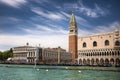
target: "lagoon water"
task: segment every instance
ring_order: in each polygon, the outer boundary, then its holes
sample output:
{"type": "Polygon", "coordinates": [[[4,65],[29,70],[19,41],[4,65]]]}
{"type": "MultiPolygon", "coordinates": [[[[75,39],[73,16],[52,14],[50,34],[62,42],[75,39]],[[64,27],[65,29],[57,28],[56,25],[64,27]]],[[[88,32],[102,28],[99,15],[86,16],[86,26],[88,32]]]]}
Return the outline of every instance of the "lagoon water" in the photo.
{"type": "MultiPolygon", "coordinates": [[[[34,66],[30,65],[28,66],[30,67],[26,67],[26,65],[24,66],[25,65],[21,65],[24,67],[17,67],[1,66],[0,64],[0,80],[120,80],[120,72],[114,71],[104,71],[88,70],[68,70],[68,68],[64,66],[58,66],[61,68],[61,67],[66,69],[53,69],[51,68],[54,66],[41,66],[44,67],[46,68],[44,69],[45,68],[41,69],[37,69],[31,68],[34,66]]],[[[40,65],[39,67],[41,67],[40,65]]]]}

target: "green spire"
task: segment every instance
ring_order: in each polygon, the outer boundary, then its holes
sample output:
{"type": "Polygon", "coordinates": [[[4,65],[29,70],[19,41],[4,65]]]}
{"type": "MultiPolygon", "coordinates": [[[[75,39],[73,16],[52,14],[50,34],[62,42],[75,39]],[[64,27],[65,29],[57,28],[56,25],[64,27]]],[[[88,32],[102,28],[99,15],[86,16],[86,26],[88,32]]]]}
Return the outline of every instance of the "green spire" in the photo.
{"type": "Polygon", "coordinates": [[[70,21],[70,23],[76,23],[76,21],[75,16],[73,11],[72,10],[72,15],[70,21]]]}

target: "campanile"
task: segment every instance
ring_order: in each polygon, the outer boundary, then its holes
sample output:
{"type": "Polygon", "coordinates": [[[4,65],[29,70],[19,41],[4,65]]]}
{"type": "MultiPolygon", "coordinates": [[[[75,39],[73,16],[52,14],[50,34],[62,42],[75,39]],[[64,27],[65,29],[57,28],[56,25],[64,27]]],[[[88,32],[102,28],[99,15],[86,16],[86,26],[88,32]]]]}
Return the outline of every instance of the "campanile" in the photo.
{"type": "Polygon", "coordinates": [[[77,54],[77,46],[78,34],[78,30],[76,21],[75,16],[73,11],[72,14],[72,15],[70,19],[69,28],[69,52],[73,53],[72,54],[72,62],[75,63],[77,59],[78,55],[77,54]]]}

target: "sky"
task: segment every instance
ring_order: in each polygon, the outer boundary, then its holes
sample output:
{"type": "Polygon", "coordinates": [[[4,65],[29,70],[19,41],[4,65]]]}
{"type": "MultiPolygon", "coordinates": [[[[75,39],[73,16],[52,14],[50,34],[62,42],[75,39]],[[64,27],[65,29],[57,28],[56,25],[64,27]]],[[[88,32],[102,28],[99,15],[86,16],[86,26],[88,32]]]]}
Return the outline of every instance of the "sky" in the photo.
{"type": "Polygon", "coordinates": [[[56,47],[60,46],[65,49],[68,50],[68,35],[69,23],[72,12],[73,10],[74,12],[77,23],[79,36],[80,37],[92,35],[104,33],[113,32],[115,28],[120,29],[120,0],[0,0],[0,51],[8,50],[8,49],[19,46],[24,46],[28,42],[30,46],[34,46],[49,47],[56,47]]]}

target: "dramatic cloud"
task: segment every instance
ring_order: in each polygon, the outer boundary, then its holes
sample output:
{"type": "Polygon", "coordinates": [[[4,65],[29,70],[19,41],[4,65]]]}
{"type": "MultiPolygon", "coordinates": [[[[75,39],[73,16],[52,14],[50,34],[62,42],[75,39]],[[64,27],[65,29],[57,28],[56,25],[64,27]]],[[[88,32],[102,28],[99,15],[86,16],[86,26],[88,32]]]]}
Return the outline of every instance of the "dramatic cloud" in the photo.
{"type": "Polygon", "coordinates": [[[105,8],[103,8],[99,6],[95,3],[94,6],[94,8],[90,8],[84,5],[82,1],[78,1],[77,3],[71,3],[73,4],[69,3],[65,3],[64,6],[65,9],[72,9],[73,7],[74,11],[77,11],[85,15],[93,18],[97,18],[101,16],[103,16],[107,14],[108,14],[109,11],[105,8]]]}
{"type": "Polygon", "coordinates": [[[14,35],[0,35],[1,40],[0,38],[0,43],[1,47],[0,45],[0,51],[6,50],[12,47],[21,46],[26,45],[27,41],[30,45],[31,46],[38,46],[40,43],[41,47],[56,47],[60,46],[65,49],[68,49],[68,36],[66,35],[59,35],[59,38],[58,35],[53,35],[49,36],[49,35],[44,36],[40,35],[41,36],[29,35],[24,35],[20,36],[16,35],[18,36],[14,35]]]}
{"type": "Polygon", "coordinates": [[[85,29],[80,29],[79,27],[78,32],[79,34],[78,35],[79,37],[83,37],[88,36],[95,34],[95,33],[85,29]]]}
{"type": "Polygon", "coordinates": [[[120,24],[120,22],[113,22],[113,23],[105,25],[100,26],[96,26],[96,28],[95,28],[91,31],[92,30],[81,29],[79,28],[78,32],[79,30],[78,34],[79,32],[79,37],[89,36],[92,35],[99,34],[112,32],[117,29],[118,30],[120,30],[120,26],[119,28],[120,24]]]}
{"type": "Polygon", "coordinates": [[[21,46],[25,45],[28,41],[31,45],[35,46],[41,44],[42,47],[55,47],[60,46],[66,49],[67,49],[68,41],[68,36],[69,24],[70,18],[72,14],[72,9],[74,12],[77,23],[77,26],[79,30],[79,37],[86,36],[107,32],[110,32],[114,30],[116,26],[120,28],[120,20],[119,16],[120,12],[119,10],[120,4],[119,6],[119,1],[113,1],[109,2],[104,0],[102,1],[98,1],[82,0],[34,0],[0,0],[0,51],[8,49],[12,47],[21,46]]]}
{"type": "Polygon", "coordinates": [[[51,28],[46,26],[40,25],[36,25],[37,29],[38,29],[49,32],[53,32],[54,30],[51,28]]]}
{"type": "Polygon", "coordinates": [[[46,35],[57,35],[55,34],[60,35],[63,34],[61,35],[65,34],[64,35],[68,33],[69,32],[61,27],[57,27],[60,25],[51,25],[51,24],[48,26],[36,24],[33,25],[35,26],[34,29],[29,29],[31,28],[27,29],[29,28],[23,28],[19,27],[19,29],[23,30],[23,31],[33,35],[41,35],[39,34],[46,35]]]}
{"type": "MultiPolygon", "coordinates": [[[[41,25],[36,25],[36,29],[39,29],[35,31],[30,29],[22,29],[25,31],[30,33],[34,33],[35,34],[23,35],[2,35],[1,33],[0,38],[0,51],[6,50],[12,47],[27,45],[26,44],[28,41],[30,45],[33,46],[38,46],[40,43],[41,47],[55,47],[62,46],[60,47],[67,49],[68,51],[68,34],[60,34],[59,32],[59,35],[38,35],[40,34],[36,35],[36,34],[40,32],[40,29],[44,29],[42,30],[51,32],[52,29],[50,28],[48,28],[44,26],[46,28],[42,28],[41,25]]],[[[92,33],[90,30],[83,29],[79,29],[79,37],[89,36],[92,35],[96,34],[101,33],[111,32],[115,30],[114,29],[118,28],[119,25],[120,27],[120,23],[119,22],[116,22],[112,23],[108,25],[100,26],[97,28],[93,29],[92,33]]],[[[60,31],[59,29],[58,31],[60,31]]]]}
{"type": "Polygon", "coordinates": [[[35,13],[45,18],[47,18],[51,20],[64,20],[64,16],[59,13],[55,12],[48,11],[44,12],[42,9],[38,8],[32,8],[31,10],[35,13]]]}
{"type": "Polygon", "coordinates": [[[11,6],[15,8],[18,8],[22,5],[28,2],[25,0],[0,0],[0,2],[1,2],[7,5],[11,6]]]}
{"type": "Polygon", "coordinates": [[[106,25],[101,26],[97,26],[97,28],[95,30],[96,34],[97,32],[101,33],[112,32],[116,29],[120,30],[120,22],[113,22],[113,23],[106,25]]]}
{"type": "Polygon", "coordinates": [[[13,17],[6,17],[0,16],[0,20],[1,18],[0,23],[1,24],[11,24],[9,23],[14,24],[20,22],[21,20],[17,18],[13,17]]]}
{"type": "Polygon", "coordinates": [[[94,5],[96,6],[92,9],[87,7],[82,4],[81,5],[79,8],[79,11],[84,14],[91,17],[95,18],[106,15],[108,12],[107,10],[102,8],[96,4],[94,5]]]}

